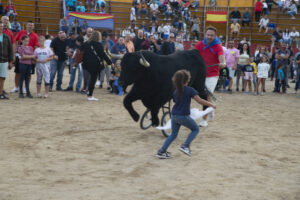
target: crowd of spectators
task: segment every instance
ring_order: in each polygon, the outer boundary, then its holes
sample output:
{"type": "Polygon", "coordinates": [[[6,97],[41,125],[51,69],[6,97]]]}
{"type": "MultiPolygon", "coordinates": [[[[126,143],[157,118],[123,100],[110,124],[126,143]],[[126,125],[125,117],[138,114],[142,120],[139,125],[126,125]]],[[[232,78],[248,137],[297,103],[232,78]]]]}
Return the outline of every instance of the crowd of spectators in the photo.
{"type": "Polygon", "coordinates": [[[65,0],[68,12],[69,11],[84,12],[88,12],[105,13],[106,4],[105,0],[85,0],[85,3],[81,2],[82,1],[72,0],[65,0]]]}

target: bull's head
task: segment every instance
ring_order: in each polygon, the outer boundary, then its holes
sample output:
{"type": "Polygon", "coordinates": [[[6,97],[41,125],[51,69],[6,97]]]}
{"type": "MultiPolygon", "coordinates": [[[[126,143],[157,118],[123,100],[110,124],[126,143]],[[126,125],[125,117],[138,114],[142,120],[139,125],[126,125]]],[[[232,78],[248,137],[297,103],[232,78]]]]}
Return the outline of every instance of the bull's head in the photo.
{"type": "Polygon", "coordinates": [[[143,76],[138,75],[142,73],[146,70],[145,69],[150,67],[150,63],[146,60],[143,54],[144,53],[140,51],[140,52],[133,53],[129,53],[125,54],[121,62],[122,71],[119,79],[119,83],[122,87],[126,87],[129,85],[133,84],[138,78],[143,76]]]}

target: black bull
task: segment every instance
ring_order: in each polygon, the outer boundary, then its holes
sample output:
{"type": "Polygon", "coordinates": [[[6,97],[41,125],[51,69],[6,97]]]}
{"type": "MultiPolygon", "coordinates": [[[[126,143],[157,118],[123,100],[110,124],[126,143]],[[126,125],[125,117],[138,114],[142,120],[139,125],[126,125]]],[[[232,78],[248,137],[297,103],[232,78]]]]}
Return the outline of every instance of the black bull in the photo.
{"type": "Polygon", "coordinates": [[[141,100],[145,107],[151,110],[152,124],[154,127],[159,125],[158,113],[160,108],[173,97],[174,87],[172,81],[172,77],[175,72],[182,69],[188,70],[191,74],[191,80],[189,85],[198,91],[201,98],[207,99],[207,96],[205,88],[206,66],[203,59],[197,50],[188,50],[186,51],[179,51],[173,54],[165,56],[155,54],[149,51],[130,53],[125,54],[121,62],[122,70],[119,80],[119,84],[125,87],[132,84],[134,85],[124,99],[124,105],[133,119],[138,122],[139,118],[139,114],[133,109],[132,103],[137,100],[141,100]],[[150,67],[143,66],[140,62],[142,55],[150,63],[150,67]]]}

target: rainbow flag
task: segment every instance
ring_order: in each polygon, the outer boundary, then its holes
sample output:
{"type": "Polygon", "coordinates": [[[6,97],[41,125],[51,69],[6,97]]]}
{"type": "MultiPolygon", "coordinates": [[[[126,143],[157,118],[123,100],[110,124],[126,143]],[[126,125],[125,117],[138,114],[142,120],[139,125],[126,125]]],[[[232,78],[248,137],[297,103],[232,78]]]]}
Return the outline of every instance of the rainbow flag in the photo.
{"type": "Polygon", "coordinates": [[[80,24],[82,24],[84,20],[85,21],[87,22],[88,26],[93,28],[108,29],[113,30],[114,22],[115,19],[113,15],[107,14],[88,13],[74,12],[68,12],[67,18],[70,24],[77,18],[78,19],[80,24]]]}
{"type": "Polygon", "coordinates": [[[225,11],[207,11],[206,14],[206,22],[217,23],[226,23],[227,21],[227,12],[225,11]]]}

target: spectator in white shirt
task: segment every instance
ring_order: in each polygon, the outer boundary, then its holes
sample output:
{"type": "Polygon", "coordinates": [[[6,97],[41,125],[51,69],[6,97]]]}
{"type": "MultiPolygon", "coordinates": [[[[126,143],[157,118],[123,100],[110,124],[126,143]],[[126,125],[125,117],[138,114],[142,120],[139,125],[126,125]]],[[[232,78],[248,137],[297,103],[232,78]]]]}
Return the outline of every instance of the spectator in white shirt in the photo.
{"type": "Polygon", "coordinates": [[[164,35],[164,39],[168,39],[168,36],[169,38],[171,28],[170,23],[166,23],[166,24],[163,28],[164,35]]]}
{"type": "Polygon", "coordinates": [[[297,14],[297,6],[294,0],[292,0],[290,7],[289,6],[289,11],[287,12],[290,17],[291,15],[291,19],[296,19],[294,15],[295,14],[297,14]]]}
{"type": "Polygon", "coordinates": [[[134,2],[131,8],[130,18],[131,24],[135,23],[136,19],[136,10],[134,4],[134,2]]]}
{"type": "Polygon", "coordinates": [[[297,29],[294,27],[293,27],[291,32],[290,33],[290,37],[293,43],[294,40],[296,44],[297,49],[299,46],[299,32],[295,30],[297,29]]]}
{"type": "Polygon", "coordinates": [[[267,16],[268,15],[264,15],[264,17],[260,20],[259,27],[259,31],[260,33],[262,28],[265,29],[265,33],[269,32],[268,31],[268,28],[269,20],[267,16]]]}
{"type": "Polygon", "coordinates": [[[290,47],[292,41],[290,35],[290,33],[289,29],[286,28],[285,31],[284,31],[282,36],[283,42],[289,44],[290,47]]]}

